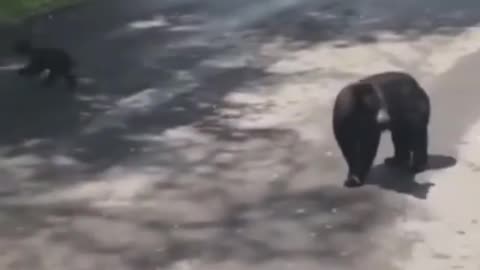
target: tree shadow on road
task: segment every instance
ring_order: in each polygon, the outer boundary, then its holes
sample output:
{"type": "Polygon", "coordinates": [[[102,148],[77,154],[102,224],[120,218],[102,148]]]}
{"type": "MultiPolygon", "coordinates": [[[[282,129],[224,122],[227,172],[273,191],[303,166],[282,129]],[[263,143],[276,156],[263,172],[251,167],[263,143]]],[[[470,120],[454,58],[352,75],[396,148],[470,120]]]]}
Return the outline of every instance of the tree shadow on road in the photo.
{"type": "Polygon", "coordinates": [[[479,23],[478,16],[480,6],[467,0],[454,4],[445,2],[436,4],[407,1],[401,3],[387,4],[383,1],[359,1],[354,3],[337,1],[315,1],[303,0],[290,5],[282,5],[273,1],[267,1],[258,7],[266,10],[256,12],[265,16],[255,14],[243,17],[256,19],[243,24],[251,24],[253,31],[257,31],[268,39],[281,38],[291,43],[298,44],[299,48],[304,48],[324,42],[334,42],[335,46],[344,48],[360,44],[376,43],[380,39],[382,34],[388,34],[392,36],[396,36],[395,40],[399,41],[404,40],[412,41],[420,39],[427,35],[456,35],[479,23]]]}
{"type": "MultiPolygon", "coordinates": [[[[49,263],[75,270],[85,266],[81,259],[88,258],[89,265],[121,266],[127,269],[171,268],[183,264],[201,269],[214,265],[222,268],[232,264],[243,265],[249,269],[255,266],[274,267],[280,263],[323,265],[335,265],[341,267],[368,265],[368,252],[377,246],[374,235],[378,235],[377,226],[390,223],[392,218],[402,211],[397,205],[383,203],[382,197],[378,192],[365,190],[353,193],[343,188],[330,186],[317,190],[290,193],[274,192],[254,202],[242,203],[214,193],[207,197],[185,197],[174,204],[135,208],[135,212],[126,210],[130,206],[94,208],[81,204],[2,205],[2,231],[1,236],[24,244],[11,248],[10,260],[14,262],[32,268],[37,262],[49,263]],[[179,211],[179,204],[190,204],[195,212],[209,205],[212,215],[202,217],[193,212],[188,217],[164,211],[169,207],[179,211]],[[48,248],[38,249],[29,243],[48,243],[48,248]],[[61,257],[68,260],[59,260],[59,256],[51,250],[63,249],[61,257]],[[38,254],[42,260],[31,259],[30,254],[38,254]],[[221,213],[215,210],[220,203],[223,207],[221,213]],[[212,204],[212,200],[217,200],[217,204],[212,204]]],[[[414,239],[402,236],[402,241],[391,245],[408,246],[414,239]]],[[[390,229],[383,237],[394,240],[396,236],[390,229]]],[[[374,258],[379,263],[388,263],[387,258],[374,258]]],[[[161,193],[168,194],[167,188],[161,193]]]]}
{"type": "MultiPolygon", "coordinates": [[[[71,269],[142,269],[174,267],[181,260],[217,264],[219,269],[228,269],[230,261],[255,268],[268,264],[273,268],[293,262],[310,262],[313,268],[337,268],[363,261],[368,270],[368,250],[379,246],[375,241],[380,225],[392,223],[392,216],[403,212],[396,202],[369,188],[354,191],[324,184],[321,174],[310,168],[325,160],[312,160],[307,154],[317,150],[316,146],[302,140],[296,130],[272,126],[244,127],[235,122],[255,106],[248,102],[232,105],[225,100],[232,93],[259,90],[251,85],[262,84],[289,76],[268,71],[269,65],[279,59],[247,58],[256,55],[258,47],[240,48],[236,42],[252,35],[265,44],[280,36],[299,48],[337,40],[347,47],[360,42],[375,42],[374,31],[398,31],[380,19],[374,25],[359,29],[365,7],[319,6],[311,1],[280,7],[272,1],[252,1],[231,11],[226,3],[217,11],[214,23],[209,23],[209,9],[187,0],[164,9],[158,1],[140,1],[134,5],[155,2],[158,8],[146,8],[130,17],[125,9],[112,7],[113,22],[100,23],[105,14],[87,22],[80,18],[88,16],[89,8],[56,15],[55,19],[39,18],[40,29],[34,38],[41,44],[65,45],[80,61],[79,73],[90,79],[74,95],[57,90],[40,89],[34,82],[26,82],[5,71],[0,72],[2,134],[0,138],[2,185],[2,232],[21,231],[1,237],[22,243],[14,248],[2,247],[12,252],[13,261],[30,270],[44,260],[71,269]],[[73,27],[86,27],[92,31],[70,32],[63,22],[73,27]],[[236,30],[242,32],[236,39],[224,33],[236,30]],[[360,41],[350,34],[353,30],[363,35],[360,41]],[[315,177],[301,177],[308,172],[315,177]],[[234,111],[235,117],[225,112],[234,111]]],[[[374,169],[369,184],[422,198],[426,197],[428,186],[416,183],[412,176],[398,175],[380,166],[374,169]]],[[[477,22],[464,15],[446,35],[456,34],[477,22]]],[[[431,21],[424,33],[430,33],[447,25],[450,20],[431,21]]],[[[434,169],[452,166],[452,160],[434,155],[434,169]]],[[[386,235],[394,243],[407,246],[411,239],[401,240],[390,231],[386,235]]],[[[369,258],[389,264],[392,256],[404,256],[397,253],[383,258],[369,258]]],[[[402,27],[406,39],[415,37],[408,31],[417,26],[402,27]]],[[[269,110],[268,104],[259,104],[259,114],[269,110]]],[[[225,1],[205,1],[208,8],[225,1]]],[[[401,34],[402,24],[395,24],[401,34]]]]}

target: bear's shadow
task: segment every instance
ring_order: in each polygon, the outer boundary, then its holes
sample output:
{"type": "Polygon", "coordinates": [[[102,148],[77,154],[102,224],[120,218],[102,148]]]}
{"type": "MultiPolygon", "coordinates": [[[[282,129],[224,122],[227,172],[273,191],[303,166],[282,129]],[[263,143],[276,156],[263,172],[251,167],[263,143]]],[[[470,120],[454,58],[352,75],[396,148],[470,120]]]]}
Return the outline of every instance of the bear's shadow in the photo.
{"type": "MultiPolygon", "coordinates": [[[[416,174],[410,173],[397,168],[388,167],[383,163],[373,167],[366,182],[367,185],[375,185],[381,188],[394,191],[399,193],[411,195],[419,199],[426,199],[430,188],[435,185],[430,182],[424,183],[420,183],[415,180],[416,174]]],[[[454,157],[442,155],[430,155],[426,172],[433,170],[445,169],[454,166],[457,161],[454,157]]]]}

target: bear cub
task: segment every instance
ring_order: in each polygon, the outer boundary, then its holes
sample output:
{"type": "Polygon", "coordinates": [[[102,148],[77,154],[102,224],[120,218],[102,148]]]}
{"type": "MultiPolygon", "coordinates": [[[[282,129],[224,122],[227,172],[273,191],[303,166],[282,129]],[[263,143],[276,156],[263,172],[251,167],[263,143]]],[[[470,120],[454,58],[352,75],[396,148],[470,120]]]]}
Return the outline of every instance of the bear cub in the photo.
{"type": "Polygon", "coordinates": [[[19,55],[24,56],[28,58],[28,63],[23,67],[18,70],[18,74],[22,76],[38,76],[43,72],[48,70],[48,74],[46,78],[43,82],[45,86],[52,86],[58,78],[62,78],[66,81],[70,88],[75,88],[77,85],[77,81],[76,77],[73,73],[74,62],[70,54],[63,49],[57,48],[48,48],[34,47],[30,41],[22,39],[15,42],[13,46],[13,51],[19,55]]]}

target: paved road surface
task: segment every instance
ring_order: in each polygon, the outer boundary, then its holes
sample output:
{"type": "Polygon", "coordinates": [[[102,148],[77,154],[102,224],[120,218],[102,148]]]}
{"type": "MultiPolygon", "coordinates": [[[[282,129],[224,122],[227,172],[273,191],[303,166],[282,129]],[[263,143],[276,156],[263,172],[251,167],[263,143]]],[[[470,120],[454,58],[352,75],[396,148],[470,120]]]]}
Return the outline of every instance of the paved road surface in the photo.
{"type": "Polygon", "coordinates": [[[0,83],[3,131],[0,140],[2,182],[0,186],[0,268],[6,270],[163,269],[305,269],[480,269],[480,213],[478,209],[480,134],[477,80],[480,63],[480,2],[471,0],[401,1],[363,0],[348,4],[343,1],[273,0],[258,1],[186,0],[99,0],[36,19],[32,30],[38,44],[64,46],[78,58],[78,72],[82,77],[80,89],[73,96],[60,88],[49,91],[41,89],[37,82],[19,80],[10,70],[17,63],[7,56],[1,58],[0,83]],[[367,187],[352,190],[341,187],[346,170],[330,131],[330,110],[333,96],[345,83],[368,74],[389,69],[410,71],[432,95],[433,110],[431,170],[414,178],[381,167],[381,162],[392,150],[386,134],[367,187]]]}

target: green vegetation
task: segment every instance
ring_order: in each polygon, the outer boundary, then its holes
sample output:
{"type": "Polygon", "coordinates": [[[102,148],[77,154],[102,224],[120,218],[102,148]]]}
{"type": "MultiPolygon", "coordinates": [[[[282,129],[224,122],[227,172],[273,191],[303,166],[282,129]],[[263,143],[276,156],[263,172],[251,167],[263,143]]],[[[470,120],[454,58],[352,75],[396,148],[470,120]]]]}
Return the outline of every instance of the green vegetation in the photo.
{"type": "Polygon", "coordinates": [[[82,0],[0,0],[0,21],[8,22],[12,22],[20,20],[28,16],[47,11],[53,9],[65,6],[81,1],[82,0]]]}

